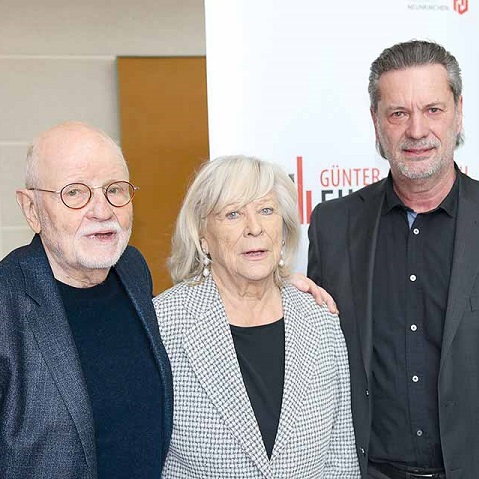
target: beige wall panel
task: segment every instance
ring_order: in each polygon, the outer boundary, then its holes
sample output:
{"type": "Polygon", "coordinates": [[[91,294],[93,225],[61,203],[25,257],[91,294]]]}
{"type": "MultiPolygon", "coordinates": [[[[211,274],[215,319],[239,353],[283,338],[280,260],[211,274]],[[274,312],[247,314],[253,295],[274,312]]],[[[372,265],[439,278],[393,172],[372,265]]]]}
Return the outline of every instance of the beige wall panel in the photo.
{"type": "Polygon", "coordinates": [[[0,231],[0,259],[7,255],[9,252],[18,247],[29,243],[33,237],[33,233],[27,225],[26,227],[16,228],[2,228],[0,231]]]}
{"type": "Polygon", "coordinates": [[[6,227],[23,227],[27,224],[15,199],[15,190],[24,186],[24,168],[27,144],[7,145],[0,145],[0,223],[6,227]]]}
{"type": "Polygon", "coordinates": [[[109,1],[87,0],[78,1],[70,0],[0,0],[0,55],[9,55],[13,53],[21,55],[205,55],[204,18],[204,9],[203,0],[121,0],[109,1]]]}
{"type": "Polygon", "coordinates": [[[86,121],[104,130],[115,138],[118,138],[118,107],[117,103],[116,68],[114,59],[49,59],[43,58],[21,59],[16,58],[10,59],[0,58],[0,79],[1,77],[0,100],[1,110],[10,114],[0,114],[0,142],[11,141],[29,141],[41,131],[57,123],[71,119],[86,121]]]}

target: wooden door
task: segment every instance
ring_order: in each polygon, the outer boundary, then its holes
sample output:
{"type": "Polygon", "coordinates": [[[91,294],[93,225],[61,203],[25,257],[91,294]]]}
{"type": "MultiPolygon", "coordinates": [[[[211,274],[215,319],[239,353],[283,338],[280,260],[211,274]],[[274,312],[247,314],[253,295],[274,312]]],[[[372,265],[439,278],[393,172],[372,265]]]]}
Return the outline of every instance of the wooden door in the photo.
{"type": "Polygon", "coordinates": [[[153,277],[155,295],[172,285],[165,263],[170,253],[171,235],[186,189],[198,167],[209,158],[206,86],[206,57],[187,57],[145,58],[119,57],[118,62],[121,139],[122,148],[130,170],[131,182],[140,187],[134,199],[134,226],[130,243],[140,249],[149,264],[153,277]]]}

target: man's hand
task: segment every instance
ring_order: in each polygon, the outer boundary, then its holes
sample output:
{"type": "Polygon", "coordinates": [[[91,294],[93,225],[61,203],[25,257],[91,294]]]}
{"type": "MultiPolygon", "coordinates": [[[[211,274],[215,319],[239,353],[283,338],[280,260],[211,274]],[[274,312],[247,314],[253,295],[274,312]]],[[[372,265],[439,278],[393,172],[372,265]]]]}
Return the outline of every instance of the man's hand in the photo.
{"type": "Polygon", "coordinates": [[[335,314],[339,314],[339,311],[334,300],[330,294],[325,290],[314,283],[313,281],[302,274],[298,273],[294,273],[290,276],[289,280],[296,288],[304,292],[312,294],[314,298],[319,305],[325,303],[331,313],[335,314]]]}

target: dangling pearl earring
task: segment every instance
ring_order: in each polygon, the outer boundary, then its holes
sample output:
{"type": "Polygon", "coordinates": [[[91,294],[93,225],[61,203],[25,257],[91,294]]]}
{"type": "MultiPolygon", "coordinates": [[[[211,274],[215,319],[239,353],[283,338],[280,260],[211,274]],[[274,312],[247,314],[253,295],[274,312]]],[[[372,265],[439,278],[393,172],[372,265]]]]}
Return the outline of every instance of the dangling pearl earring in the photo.
{"type": "Polygon", "coordinates": [[[201,260],[203,267],[202,274],[204,278],[208,277],[210,274],[210,269],[211,259],[206,248],[205,247],[203,243],[204,239],[200,239],[200,244],[201,250],[203,254],[201,260]]]}
{"type": "Polygon", "coordinates": [[[284,258],[283,260],[284,248],[285,242],[283,239],[282,243],[282,247],[280,253],[280,259],[278,263],[278,265],[280,268],[284,267],[285,263],[284,258]]]}
{"type": "Polygon", "coordinates": [[[209,276],[210,274],[210,268],[209,268],[211,261],[207,253],[203,251],[204,254],[202,262],[203,262],[203,267],[202,274],[205,278],[209,276]]]}

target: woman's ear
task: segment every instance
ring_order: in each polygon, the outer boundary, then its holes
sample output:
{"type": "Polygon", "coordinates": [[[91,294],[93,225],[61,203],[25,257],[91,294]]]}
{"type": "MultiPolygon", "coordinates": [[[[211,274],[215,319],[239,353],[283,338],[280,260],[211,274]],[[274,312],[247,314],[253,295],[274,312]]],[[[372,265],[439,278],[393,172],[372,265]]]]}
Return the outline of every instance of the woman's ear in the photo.
{"type": "Polygon", "coordinates": [[[209,254],[209,250],[207,242],[205,238],[200,238],[200,245],[202,250],[205,255],[207,255],[209,254]]]}

